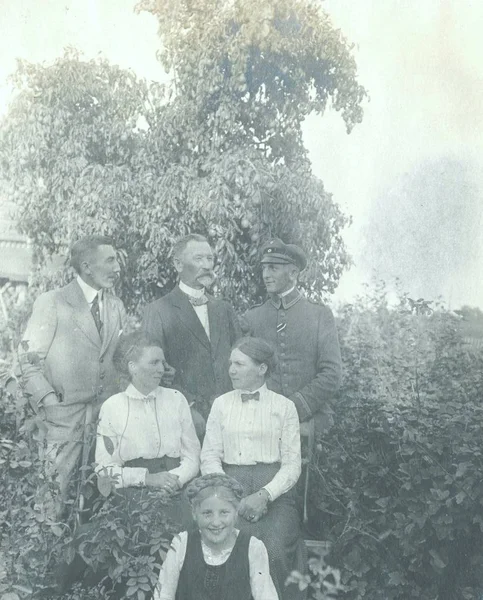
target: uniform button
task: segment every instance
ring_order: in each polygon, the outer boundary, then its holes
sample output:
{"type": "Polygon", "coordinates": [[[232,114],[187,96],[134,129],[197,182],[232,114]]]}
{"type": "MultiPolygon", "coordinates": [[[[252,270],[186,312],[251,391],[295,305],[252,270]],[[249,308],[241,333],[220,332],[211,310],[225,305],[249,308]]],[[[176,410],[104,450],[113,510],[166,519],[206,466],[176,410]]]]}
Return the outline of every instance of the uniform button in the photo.
{"type": "Polygon", "coordinates": [[[285,337],[285,333],[283,330],[281,333],[281,337],[285,337]]]}
{"type": "Polygon", "coordinates": [[[104,390],[103,386],[99,386],[98,391],[99,394],[101,394],[104,390]]]}
{"type": "Polygon", "coordinates": [[[280,342],[282,343],[280,344],[283,349],[285,347],[285,343],[284,342],[280,342]]]}
{"type": "Polygon", "coordinates": [[[100,361],[99,361],[101,364],[104,363],[104,358],[100,358],[100,361]]]}
{"type": "Polygon", "coordinates": [[[281,317],[285,317],[285,312],[281,311],[280,314],[281,317]]]}
{"type": "Polygon", "coordinates": [[[101,378],[99,379],[104,379],[105,377],[105,372],[101,372],[99,376],[101,378]]]}

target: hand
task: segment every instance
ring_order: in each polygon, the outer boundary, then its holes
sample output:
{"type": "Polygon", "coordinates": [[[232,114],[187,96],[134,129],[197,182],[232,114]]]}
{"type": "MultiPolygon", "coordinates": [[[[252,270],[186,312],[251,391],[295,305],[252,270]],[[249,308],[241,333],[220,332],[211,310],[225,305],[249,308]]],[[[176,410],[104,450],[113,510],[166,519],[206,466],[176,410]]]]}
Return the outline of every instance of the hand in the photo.
{"type": "Polygon", "coordinates": [[[57,396],[54,392],[50,392],[40,401],[36,407],[32,406],[38,417],[42,420],[46,420],[45,409],[59,404],[59,400],[57,396]]]}
{"type": "Polygon", "coordinates": [[[161,383],[163,386],[170,387],[173,383],[176,373],[176,369],[167,363],[165,363],[164,366],[165,370],[163,375],[161,379],[161,383]]]}
{"type": "Polygon", "coordinates": [[[46,395],[40,402],[40,406],[47,407],[59,404],[59,400],[57,396],[54,392],[51,392],[46,395]]]}
{"type": "Polygon", "coordinates": [[[179,480],[179,477],[168,472],[159,472],[161,473],[149,474],[149,472],[146,476],[145,481],[146,486],[164,490],[165,491],[170,494],[172,494],[179,490],[181,487],[179,480]]]}
{"type": "Polygon", "coordinates": [[[251,523],[255,523],[267,513],[268,507],[269,496],[266,490],[263,489],[242,499],[238,513],[241,516],[251,523]]]}

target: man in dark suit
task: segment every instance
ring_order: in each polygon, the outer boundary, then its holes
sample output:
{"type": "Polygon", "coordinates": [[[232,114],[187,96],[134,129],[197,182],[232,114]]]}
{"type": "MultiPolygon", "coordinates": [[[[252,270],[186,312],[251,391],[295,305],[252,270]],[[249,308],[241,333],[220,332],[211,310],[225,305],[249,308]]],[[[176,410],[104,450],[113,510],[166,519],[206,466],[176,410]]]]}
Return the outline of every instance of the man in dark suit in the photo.
{"type": "MultiPolygon", "coordinates": [[[[77,278],[64,287],[43,293],[37,298],[19,349],[19,368],[24,392],[37,416],[37,421],[43,434],[41,446],[49,471],[56,476],[60,487],[61,497],[54,499],[56,503],[65,498],[72,476],[77,470],[82,455],[85,461],[88,454],[86,431],[93,428],[102,402],[110,396],[118,392],[118,379],[112,360],[113,354],[125,322],[125,311],[122,301],[108,291],[118,280],[120,267],[112,241],[105,236],[88,236],[75,243],[71,251],[71,263],[77,273],[77,278]]],[[[57,505],[54,510],[58,514],[63,508],[57,505]]]]}
{"type": "Polygon", "coordinates": [[[167,362],[176,369],[173,385],[185,395],[192,406],[193,416],[198,435],[204,435],[204,424],[214,398],[232,389],[228,371],[228,361],[232,345],[240,335],[238,321],[231,305],[223,300],[214,298],[205,292],[214,282],[214,253],[205,237],[197,234],[190,234],[177,242],[173,248],[174,265],[179,275],[179,284],[167,295],[146,306],[142,327],[149,337],[163,348],[167,362]]]}

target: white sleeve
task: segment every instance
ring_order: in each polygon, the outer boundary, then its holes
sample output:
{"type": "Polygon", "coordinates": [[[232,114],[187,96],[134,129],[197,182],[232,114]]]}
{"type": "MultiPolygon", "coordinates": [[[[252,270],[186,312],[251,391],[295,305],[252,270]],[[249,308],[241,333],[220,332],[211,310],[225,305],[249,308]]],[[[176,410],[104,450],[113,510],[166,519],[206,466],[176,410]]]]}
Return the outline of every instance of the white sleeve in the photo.
{"type": "Polygon", "coordinates": [[[183,395],[180,401],[179,419],[180,421],[181,435],[180,466],[169,472],[178,476],[181,486],[183,486],[197,475],[199,471],[200,461],[200,443],[195,430],[189,406],[186,399],[183,395]]]}
{"type": "Polygon", "coordinates": [[[264,543],[253,535],[250,540],[248,553],[249,559],[249,565],[251,589],[252,595],[254,600],[280,600],[270,574],[268,554],[264,543]]]}
{"type": "Polygon", "coordinates": [[[201,471],[202,475],[213,473],[223,473],[222,463],[224,454],[221,420],[222,421],[221,405],[218,398],[213,403],[207,422],[206,431],[201,452],[201,471]]]}
{"type": "Polygon", "coordinates": [[[185,559],[187,543],[187,532],[185,531],[175,536],[172,541],[171,546],[162,565],[157,585],[153,595],[153,600],[175,600],[179,577],[185,559]]]}
{"type": "Polygon", "coordinates": [[[281,467],[272,480],[264,487],[268,492],[272,501],[288,491],[296,484],[300,476],[301,470],[301,453],[300,430],[298,415],[294,403],[290,400],[287,406],[281,435],[280,448],[281,467]]]}
{"type": "Polygon", "coordinates": [[[111,413],[110,408],[111,404],[108,399],[101,409],[98,423],[95,456],[95,461],[97,464],[96,470],[100,475],[105,469],[110,476],[116,478],[116,487],[144,486],[147,469],[143,468],[123,467],[123,462],[120,457],[119,448],[122,432],[119,432],[116,426],[117,419],[111,413]]]}

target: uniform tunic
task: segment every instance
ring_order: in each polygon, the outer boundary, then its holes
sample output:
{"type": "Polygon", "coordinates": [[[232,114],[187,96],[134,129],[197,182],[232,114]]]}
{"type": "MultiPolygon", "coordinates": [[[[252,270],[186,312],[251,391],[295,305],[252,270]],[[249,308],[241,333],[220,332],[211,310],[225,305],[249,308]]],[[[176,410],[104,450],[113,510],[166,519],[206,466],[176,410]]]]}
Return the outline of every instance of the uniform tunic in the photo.
{"type": "Polygon", "coordinates": [[[299,290],[295,289],[284,297],[272,296],[264,304],[251,308],[245,315],[242,322],[243,334],[264,338],[276,347],[279,363],[267,381],[268,388],[294,401],[301,421],[305,421],[315,416],[320,429],[325,418],[332,414],[331,399],[340,386],[341,376],[341,358],[337,332],[333,315],[328,307],[311,302],[304,297],[299,290]]]}

